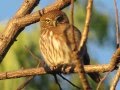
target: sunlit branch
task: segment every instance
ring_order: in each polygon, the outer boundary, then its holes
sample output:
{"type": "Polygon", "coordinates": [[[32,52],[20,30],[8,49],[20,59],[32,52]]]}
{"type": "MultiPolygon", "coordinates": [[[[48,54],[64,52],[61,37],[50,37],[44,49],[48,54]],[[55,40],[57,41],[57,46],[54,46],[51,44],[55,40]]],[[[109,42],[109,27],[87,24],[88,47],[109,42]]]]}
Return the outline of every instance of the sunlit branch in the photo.
{"type": "Polygon", "coordinates": [[[82,33],[82,37],[79,45],[79,50],[81,50],[84,46],[86,43],[88,37],[89,29],[91,18],[92,12],[93,0],[88,0],[87,10],[86,14],[86,18],[84,28],[82,33]]]}
{"type": "Polygon", "coordinates": [[[116,74],[113,78],[111,85],[110,90],[115,90],[116,87],[118,82],[120,79],[120,65],[119,68],[116,74]]]}
{"type": "Polygon", "coordinates": [[[114,0],[114,4],[116,15],[115,17],[116,21],[116,39],[117,49],[119,47],[120,43],[120,39],[119,32],[120,34],[119,29],[119,17],[118,19],[119,15],[118,17],[118,11],[117,7],[116,0],[114,0]]]}

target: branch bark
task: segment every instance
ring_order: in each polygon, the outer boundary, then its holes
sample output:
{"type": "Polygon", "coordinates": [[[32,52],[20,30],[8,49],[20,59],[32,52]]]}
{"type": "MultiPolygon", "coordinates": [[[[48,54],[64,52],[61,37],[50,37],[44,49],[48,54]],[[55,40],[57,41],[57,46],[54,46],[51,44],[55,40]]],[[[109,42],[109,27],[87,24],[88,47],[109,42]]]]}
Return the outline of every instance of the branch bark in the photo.
{"type": "MultiPolygon", "coordinates": [[[[26,69],[23,70],[22,68],[22,70],[14,71],[0,73],[0,80],[9,79],[14,78],[27,77],[28,76],[41,75],[55,73],[65,73],[69,74],[70,73],[74,73],[78,72],[76,68],[77,67],[73,68],[70,64],[69,67],[68,65],[64,71],[60,69],[55,70],[57,71],[53,71],[50,69],[46,69],[43,67],[36,68],[26,69]]],[[[86,73],[99,72],[108,72],[110,70],[109,66],[110,68],[110,64],[105,64],[103,65],[86,65],[84,66],[85,70],[86,73]]]]}
{"type": "Polygon", "coordinates": [[[10,47],[11,47],[14,42],[15,40],[16,42],[16,38],[18,35],[25,27],[22,28],[18,26],[19,25],[15,22],[17,18],[23,17],[25,15],[31,12],[34,8],[39,2],[39,0],[24,0],[24,1],[20,8],[15,15],[8,23],[5,29],[0,35],[0,61],[1,63],[4,57],[8,51],[10,47]]]}
{"type": "Polygon", "coordinates": [[[82,37],[79,45],[79,50],[81,50],[86,43],[87,41],[89,30],[90,21],[91,21],[92,12],[93,0],[88,0],[88,4],[86,10],[87,8],[86,17],[84,28],[82,33],[82,37]]]}
{"type": "Polygon", "coordinates": [[[117,85],[117,84],[120,79],[120,65],[119,68],[115,76],[114,77],[111,85],[110,90],[117,90],[115,89],[117,85]]]}

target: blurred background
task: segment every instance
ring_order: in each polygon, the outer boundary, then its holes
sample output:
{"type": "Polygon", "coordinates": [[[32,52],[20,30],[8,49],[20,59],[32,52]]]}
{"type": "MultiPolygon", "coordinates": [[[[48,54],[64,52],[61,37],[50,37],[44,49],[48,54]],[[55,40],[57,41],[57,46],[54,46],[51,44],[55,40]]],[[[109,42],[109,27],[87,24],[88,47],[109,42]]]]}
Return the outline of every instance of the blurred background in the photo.
{"type": "MultiPolygon", "coordinates": [[[[88,51],[90,55],[92,65],[93,64],[104,64],[109,63],[110,60],[116,48],[115,37],[115,19],[114,0],[94,0],[94,4],[92,18],[90,29],[89,38],[87,43],[88,51]]],[[[24,68],[29,68],[36,67],[37,65],[36,61],[35,61],[25,48],[25,46],[29,48],[36,56],[41,57],[39,50],[38,42],[39,38],[40,27],[39,23],[35,23],[25,28],[25,30],[18,36],[17,40],[13,45],[9,51],[4,59],[4,60],[0,65],[0,72],[12,71],[24,68]]],[[[23,0],[11,0],[10,2],[7,0],[0,0],[0,31],[4,30],[5,27],[9,19],[13,16],[20,6],[22,4],[23,0]]],[[[58,86],[56,84],[52,75],[45,75],[41,76],[37,76],[23,89],[26,90],[59,90],[58,86]]],[[[84,25],[86,10],[87,0],[76,0],[75,5],[74,16],[75,26],[79,28],[82,32],[84,25]]],[[[18,86],[24,82],[27,78],[18,78],[20,79],[0,80],[0,90],[16,90],[18,86]]],[[[114,72],[110,73],[103,83],[100,88],[100,90],[109,90],[110,83],[112,80],[112,78],[116,72],[115,70],[114,72]]],[[[61,78],[59,76],[59,81],[63,89],[64,90],[77,90],[77,89],[61,78]]],[[[65,75],[65,77],[78,86],[81,87],[79,78],[77,74],[71,74],[69,75],[65,75]]],[[[39,5],[35,8],[33,12],[43,8],[44,7],[48,5],[53,3],[55,0],[41,0],[39,5]]],[[[68,7],[63,10],[67,13],[68,17],[70,17],[70,7],[68,7]]],[[[98,84],[94,83],[91,79],[89,79],[91,86],[95,89],[97,85],[98,84]]],[[[120,1],[118,0],[117,0],[117,4],[119,12],[119,16],[120,14],[120,1]]],[[[119,83],[116,90],[120,90],[120,80],[119,83]]],[[[105,74],[100,74],[103,75],[105,74]]]]}

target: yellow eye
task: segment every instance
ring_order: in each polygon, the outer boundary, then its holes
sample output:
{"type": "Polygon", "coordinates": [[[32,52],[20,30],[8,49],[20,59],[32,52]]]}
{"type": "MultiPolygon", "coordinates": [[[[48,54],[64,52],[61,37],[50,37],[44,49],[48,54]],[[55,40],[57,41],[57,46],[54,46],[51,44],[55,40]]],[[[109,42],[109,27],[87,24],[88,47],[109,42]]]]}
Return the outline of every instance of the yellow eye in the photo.
{"type": "Polygon", "coordinates": [[[46,23],[50,23],[50,20],[45,20],[46,23]]]}
{"type": "Polygon", "coordinates": [[[51,19],[50,18],[46,18],[45,21],[45,22],[49,24],[51,21],[51,19]]]}

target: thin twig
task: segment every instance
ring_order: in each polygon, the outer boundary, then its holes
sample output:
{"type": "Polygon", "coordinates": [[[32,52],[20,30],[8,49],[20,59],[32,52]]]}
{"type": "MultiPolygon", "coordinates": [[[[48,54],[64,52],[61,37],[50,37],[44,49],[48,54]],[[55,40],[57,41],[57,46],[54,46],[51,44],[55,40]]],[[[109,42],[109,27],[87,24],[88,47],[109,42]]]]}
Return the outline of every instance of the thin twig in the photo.
{"type": "Polygon", "coordinates": [[[33,61],[34,60],[38,63],[40,63],[40,61],[43,61],[38,57],[26,46],[24,47],[27,52],[33,57],[33,61]]]}
{"type": "Polygon", "coordinates": [[[117,90],[115,89],[117,85],[117,84],[120,79],[120,67],[119,65],[119,69],[118,69],[116,74],[113,78],[111,85],[110,90],[117,90]]]}
{"type": "Polygon", "coordinates": [[[81,88],[77,86],[67,79],[60,74],[58,74],[62,79],[63,77],[63,80],[67,81],[69,83],[74,87],[75,87],[80,90],[81,88]]]}
{"type": "MultiPolygon", "coordinates": [[[[25,50],[30,53],[34,60],[38,63],[37,68],[41,66],[40,59],[33,53],[32,52],[32,51],[25,46],[25,50]]],[[[25,85],[26,87],[29,83],[29,82],[33,80],[35,76],[31,76],[27,78],[27,80],[18,87],[17,90],[23,90],[21,89],[25,88],[25,85]]]]}
{"type": "Polygon", "coordinates": [[[120,39],[119,32],[120,34],[119,29],[119,21],[118,10],[116,2],[116,0],[114,0],[114,6],[116,14],[115,18],[116,20],[116,42],[117,46],[116,47],[118,48],[120,44],[120,39]]]}
{"type": "Polygon", "coordinates": [[[62,88],[58,80],[57,75],[58,74],[53,74],[56,84],[58,85],[60,90],[62,90],[62,88]]]}
{"type": "Polygon", "coordinates": [[[84,27],[81,40],[79,46],[78,50],[79,48],[80,52],[82,48],[83,48],[87,41],[89,29],[90,22],[92,13],[93,0],[88,0],[87,10],[86,14],[86,18],[84,27]]]}
{"type": "Polygon", "coordinates": [[[99,90],[100,87],[103,82],[107,77],[111,71],[110,71],[108,72],[107,72],[105,76],[101,79],[96,89],[97,90],[99,90]]]}
{"type": "Polygon", "coordinates": [[[32,81],[33,78],[34,80],[34,76],[29,76],[31,77],[28,77],[26,81],[19,86],[16,90],[23,90],[21,89],[26,88],[24,87],[28,85],[30,81],[32,81]]]}
{"type": "MultiPolygon", "coordinates": [[[[120,37],[119,32],[120,34],[119,29],[119,21],[118,10],[116,2],[116,0],[114,0],[114,6],[116,14],[115,18],[116,20],[116,42],[117,46],[115,47],[119,48],[120,46],[120,37]]],[[[113,79],[110,89],[111,90],[115,90],[115,89],[120,77],[120,65],[119,68],[116,74],[113,79]]]]}
{"type": "MultiPolygon", "coordinates": [[[[17,89],[18,90],[22,90],[22,89],[26,87],[24,86],[27,86],[30,82],[31,81],[33,80],[35,76],[29,76],[25,82],[20,85],[17,89]]],[[[38,63],[37,67],[41,66],[40,65],[40,63],[38,63]]]]}
{"type": "Polygon", "coordinates": [[[76,62],[76,70],[78,74],[81,81],[82,85],[84,89],[85,90],[91,90],[91,88],[87,79],[84,68],[83,64],[80,59],[77,59],[76,62]]]}
{"type": "Polygon", "coordinates": [[[71,10],[70,8],[71,14],[71,23],[72,27],[71,31],[72,29],[72,34],[73,42],[75,43],[75,47],[74,50],[77,50],[78,47],[76,42],[75,38],[74,25],[74,0],[71,0],[71,10]]]}

